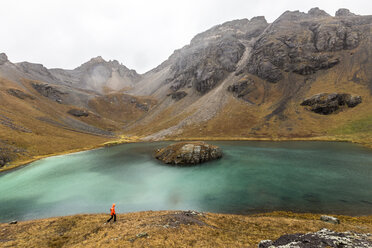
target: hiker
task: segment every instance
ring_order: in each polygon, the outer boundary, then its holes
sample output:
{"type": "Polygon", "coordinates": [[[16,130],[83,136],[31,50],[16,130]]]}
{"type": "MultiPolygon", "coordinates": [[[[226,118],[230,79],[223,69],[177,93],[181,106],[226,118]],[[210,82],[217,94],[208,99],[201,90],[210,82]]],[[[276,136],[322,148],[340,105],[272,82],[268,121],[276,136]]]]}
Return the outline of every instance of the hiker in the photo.
{"type": "Polygon", "coordinates": [[[114,218],[114,222],[116,222],[116,218],[115,207],[115,202],[112,206],[111,210],[110,208],[111,214],[110,212],[111,217],[107,220],[107,224],[109,222],[114,218]]]}

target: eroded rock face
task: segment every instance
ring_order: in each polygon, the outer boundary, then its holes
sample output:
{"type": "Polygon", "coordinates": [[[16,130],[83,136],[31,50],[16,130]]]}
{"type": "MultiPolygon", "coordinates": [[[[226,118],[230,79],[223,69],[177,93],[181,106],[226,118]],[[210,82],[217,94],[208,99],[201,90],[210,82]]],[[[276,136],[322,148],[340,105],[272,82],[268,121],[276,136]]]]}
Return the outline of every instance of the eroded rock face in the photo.
{"type": "Polygon", "coordinates": [[[334,113],[341,109],[349,107],[352,108],[356,106],[362,102],[361,96],[351,96],[350,94],[328,93],[320,93],[304,100],[301,104],[303,106],[308,106],[310,111],[320,114],[326,115],[334,113]]]}
{"type": "Polygon", "coordinates": [[[310,10],[307,14],[296,11],[287,11],[274,22],[261,36],[254,44],[252,55],[247,64],[245,71],[255,75],[271,83],[276,83],[284,78],[284,72],[291,72],[302,75],[306,75],[313,74],[320,70],[326,70],[335,66],[340,62],[341,58],[336,52],[344,50],[350,50],[358,47],[361,42],[365,27],[364,25],[371,21],[360,17],[354,16],[345,10],[338,10],[338,18],[332,17],[322,10],[315,8],[310,10]]]}
{"type": "Polygon", "coordinates": [[[228,22],[214,27],[200,34],[196,35],[188,46],[176,51],[169,59],[167,63],[171,63],[171,73],[166,82],[170,84],[170,89],[175,92],[185,87],[189,88],[193,88],[199,93],[204,94],[212,89],[225,78],[230,73],[235,71],[237,64],[244,54],[246,47],[245,43],[260,35],[268,25],[264,17],[256,17],[249,20],[245,19],[228,22]]]}
{"type": "Polygon", "coordinates": [[[229,86],[227,90],[230,92],[232,92],[235,97],[240,98],[248,102],[252,102],[248,99],[249,94],[257,89],[256,88],[256,87],[253,80],[249,79],[239,82],[235,83],[234,84],[229,86]]]}
{"type": "Polygon", "coordinates": [[[158,149],[155,154],[155,158],[167,164],[178,165],[182,165],[186,166],[189,165],[193,165],[203,163],[212,160],[217,159],[222,157],[222,152],[220,148],[216,146],[208,144],[204,142],[180,142],[182,143],[177,143],[161,149],[158,149]]]}
{"type": "Polygon", "coordinates": [[[67,93],[65,93],[57,89],[50,85],[46,84],[39,84],[33,83],[32,86],[35,90],[39,92],[41,95],[59,103],[62,103],[63,101],[63,95],[67,93]]]}
{"type": "Polygon", "coordinates": [[[332,231],[327,229],[322,229],[319,231],[314,233],[300,234],[287,234],[282,236],[278,239],[276,241],[266,240],[261,241],[258,246],[260,248],[301,248],[320,247],[318,248],[327,247],[332,247],[336,248],[343,247],[354,247],[365,248],[372,247],[372,243],[370,239],[369,241],[370,234],[363,234],[351,232],[345,232],[341,233],[332,231]]]}

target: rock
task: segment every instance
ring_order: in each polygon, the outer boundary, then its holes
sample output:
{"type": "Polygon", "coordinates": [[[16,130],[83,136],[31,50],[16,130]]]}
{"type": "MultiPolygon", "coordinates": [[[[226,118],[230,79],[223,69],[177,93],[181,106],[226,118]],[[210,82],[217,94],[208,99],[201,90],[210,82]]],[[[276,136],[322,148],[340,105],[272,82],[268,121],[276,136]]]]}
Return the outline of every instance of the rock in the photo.
{"type": "Polygon", "coordinates": [[[177,143],[161,149],[158,149],[155,154],[155,158],[167,164],[178,165],[193,165],[203,163],[211,160],[218,159],[222,157],[222,152],[220,148],[216,146],[207,144],[204,142],[180,142],[182,143],[177,143]]]}
{"type": "Polygon", "coordinates": [[[368,239],[368,234],[364,234],[349,232],[338,233],[327,229],[322,229],[319,231],[314,233],[300,234],[287,234],[280,237],[274,242],[266,240],[260,242],[258,248],[285,248],[299,248],[322,247],[332,247],[336,248],[343,247],[349,247],[368,248],[372,247],[372,241],[368,239]]]}
{"type": "Polygon", "coordinates": [[[338,18],[331,17],[325,12],[317,8],[313,8],[307,14],[297,11],[287,11],[268,27],[256,41],[253,46],[251,55],[244,67],[238,71],[253,74],[271,83],[276,83],[284,78],[287,72],[292,72],[302,75],[306,75],[313,74],[320,70],[327,70],[339,64],[342,57],[337,53],[338,51],[355,49],[360,45],[365,32],[363,26],[365,22],[370,23],[371,20],[360,18],[347,18],[345,11],[340,11],[339,14],[345,13],[338,18]]]}
{"type": "Polygon", "coordinates": [[[350,94],[328,93],[320,93],[304,100],[301,104],[303,106],[310,106],[309,110],[314,112],[320,114],[326,115],[334,113],[341,109],[348,108],[346,107],[352,108],[356,106],[362,102],[361,96],[351,96],[350,94]]]}
{"type": "Polygon", "coordinates": [[[351,10],[344,8],[340,8],[340,9],[336,11],[335,16],[338,17],[353,16],[357,16],[353,13],[349,11],[351,10]]]}
{"type": "Polygon", "coordinates": [[[18,223],[17,220],[16,220],[9,222],[9,224],[17,224],[18,223]]]}
{"type": "Polygon", "coordinates": [[[148,237],[148,233],[144,232],[140,233],[136,235],[137,238],[148,237]]]}
{"type": "Polygon", "coordinates": [[[147,112],[149,109],[148,105],[146,104],[148,103],[142,103],[136,102],[136,108],[138,108],[142,110],[147,112]]]}
{"type": "Polygon", "coordinates": [[[2,65],[7,62],[8,62],[8,58],[6,54],[4,53],[0,53],[0,65],[2,65]]]}
{"type": "Polygon", "coordinates": [[[11,157],[10,153],[8,149],[2,148],[0,146],[0,168],[4,166],[12,160],[11,157]]]}
{"type": "Polygon", "coordinates": [[[36,98],[28,94],[23,92],[23,91],[16,89],[7,89],[7,93],[11,95],[21,99],[23,100],[27,98],[28,98],[32,100],[33,100],[36,98]]]}
{"type": "Polygon", "coordinates": [[[230,74],[235,71],[238,63],[242,57],[246,49],[245,43],[259,36],[265,29],[268,25],[264,17],[256,17],[249,21],[246,19],[230,21],[212,28],[195,36],[192,40],[190,44],[179,50],[175,51],[173,55],[168,59],[167,63],[170,64],[170,74],[164,83],[170,84],[170,89],[175,92],[183,88],[193,88],[199,93],[204,94],[211,90],[230,74]]]}
{"type": "Polygon", "coordinates": [[[269,247],[273,245],[273,241],[271,240],[263,240],[258,244],[258,248],[265,248],[269,247]]]}
{"type": "Polygon", "coordinates": [[[187,97],[187,93],[184,91],[176,91],[178,92],[173,92],[167,95],[169,96],[173,97],[171,98],[173,99],[177,101],[178,101],[185,97],[186,95],[187,97]]]}
{"type": "Polygon", "coordinates": [[[329,17],[330,15],[323,10],[322,10],[317,7],[310,9],[308,12],[309,15],[316,17],[329,17]]]}
{"type": "Polygon", "coordinates": [[[320,217],[320,221],[321,219],[322,221],[334,224],[340,224],[340,220],[338,218],[330,216],[328,216],[324,215],[320,217]]]}
{"type": "Polygon", "coordinates": [[[89,116],[89,114],[86,110],[76,109],[71,109],[66,113],[70,113],[68,114],[78,117],[85,117],[89,116]]]}
{"type": "Polygon", "coordinates": [[[229,86],[227,89],[230,93],[231,91],[235,97],[240,98],[248,102],[253,103],[249,100],[248,96],[249,98],[250,93],[255,92],[257,89],[253,80],[249,79],[245,80],[243,80],[234,84],[229,86]]]}
{"type": "Polygon", "coordinates": [[[43,96],[48,98],[59,103],[62,103],[63,101],[63,95],[67,94],[50,85],[46,84],[41,84],[33,83],[32,86],[35,90],[43,96]]]}

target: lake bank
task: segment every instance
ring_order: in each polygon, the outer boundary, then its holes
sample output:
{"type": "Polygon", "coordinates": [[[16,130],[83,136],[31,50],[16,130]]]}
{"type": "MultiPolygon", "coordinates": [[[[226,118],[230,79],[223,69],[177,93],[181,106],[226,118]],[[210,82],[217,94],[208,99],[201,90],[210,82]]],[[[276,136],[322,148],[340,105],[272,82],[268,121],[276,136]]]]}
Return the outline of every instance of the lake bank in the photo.
{"type": "Polygon", "coordinates": [[[298,214],[287,212],[277,212],[255,215],[240,215],[205,213],[188,214],[181,211],[148,211],[123,214],[118,214],[118,222],[104,225],[108,218],[108,214],[78,215],[20,222],[14,225],[0,224],[0,243],[6,247],[24,247],[32,245],[39,247],[82,247],[189,247],[256,247],[261,240],[269,239],[273,240],[285,234],[314,232],[324,228],[340,232],[351,231],[361,233],[372,233],[372,216],[359,217],[337,216],[342,222],[338,225],[322,222],[319,214],[298,214]]]}
{"type": "Polygon", "coordinates": [[[372,140],[366,142],[358,140],[354,140],[351,138],[343,138],[331,136],[321,136],[317,137],[299,137],[295,138],[279,137],[275,138],[265,137],[261,138],[239,137],[191,137],[164,139],[153,141],[145,141],[140,137],[135,137],[135,139],[131,139],[127,140],[122,138],[116,139],[95,145],[86,147],[59,152],[42,155],[34,156],[31,158],[23,159],[19,159],[4,166],[0,168],[0,174],[3,172],[21,168],[33,162],[46,158],[50,157],[70,154],[78,152],[93,150],[105,147],[119,145],[129,143],[143,143],[150,142],[171,141],[175,142],[186,141],[270,141],[274,142],[291,141],[314,141],[337,142],[344,142],[362,145],[363,146],[372,149],[372,140]]]}

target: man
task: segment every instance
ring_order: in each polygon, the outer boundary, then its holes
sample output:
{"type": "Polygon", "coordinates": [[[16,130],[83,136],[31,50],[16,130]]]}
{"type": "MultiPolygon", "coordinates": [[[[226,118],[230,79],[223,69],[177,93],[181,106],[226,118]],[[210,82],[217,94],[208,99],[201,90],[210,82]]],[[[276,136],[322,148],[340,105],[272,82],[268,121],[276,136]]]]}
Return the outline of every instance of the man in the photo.
{"type": "Polygon", "coordinates": [[[112,216],[107,220],[107,224],[109,222],[114,218],[114,222],[116,222],[116,218],[115,207],[115,202],[112,206],[111,210],[110,208],[111,212],[110,215],[112,216]]]}

